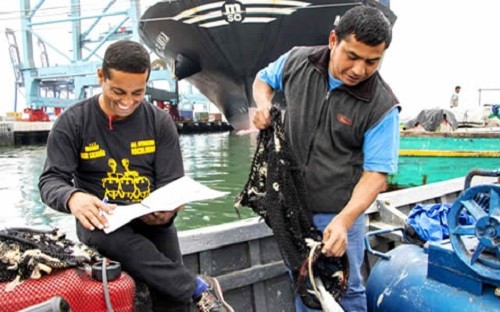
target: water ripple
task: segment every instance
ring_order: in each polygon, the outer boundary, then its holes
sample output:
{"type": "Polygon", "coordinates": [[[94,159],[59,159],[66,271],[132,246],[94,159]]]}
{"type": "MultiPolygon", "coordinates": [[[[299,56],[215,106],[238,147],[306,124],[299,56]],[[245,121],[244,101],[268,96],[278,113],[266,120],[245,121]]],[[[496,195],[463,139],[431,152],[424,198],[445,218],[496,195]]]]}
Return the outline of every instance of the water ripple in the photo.
{"type": "MultiPolygon", "coordinates": [[[[187,135],[180,135],[180,142],[186,175],[214,189],[231,192],[228,196],[214,200],[189,204],[176,220],[179,229],[190,229],[237,220],[237,215],[233,207],[233,200],[241,190],[248,177],[251,161],[255,147],[255,137],[250,135],[240,136],[228,132],[222,133],[187,135]]],[[[70,238],[76,239],[74,218],[70,215],[55,211],[42,203],[37,186],[39,177],[46,157],[45,146],[25,146],[27,147],[0,148],[0,168],[2,175],[0,182],[0,197],[3,202],[3,215],[0,221],[0,228],[12,227],[16,226],[44,228],[59,228],[66,232],[70,238]]],[[[249,209],[242,209],[242,217],[249,217],[254,215],[249,209]]]]}

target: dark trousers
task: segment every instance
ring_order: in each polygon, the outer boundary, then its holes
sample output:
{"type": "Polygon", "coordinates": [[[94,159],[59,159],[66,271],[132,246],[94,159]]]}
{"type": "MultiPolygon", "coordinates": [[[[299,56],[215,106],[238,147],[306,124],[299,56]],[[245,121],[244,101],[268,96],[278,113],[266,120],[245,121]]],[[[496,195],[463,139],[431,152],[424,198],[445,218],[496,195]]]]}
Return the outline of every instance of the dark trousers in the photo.
{"type": "Polygon", "coordinates": [[[154,311],[189,311],[189,305],[196,286],[195,277],[188,269],[183,266],[177,233],[174,223],[157,226],[150,226],[137,219],[107,235],[101,230],[88,231],[77,220],[77,234],[80,241],[85,244],[98,250],[101,255],[121,263],[122,268],[136,280],[144,282],[149,287],[154,311]]]}

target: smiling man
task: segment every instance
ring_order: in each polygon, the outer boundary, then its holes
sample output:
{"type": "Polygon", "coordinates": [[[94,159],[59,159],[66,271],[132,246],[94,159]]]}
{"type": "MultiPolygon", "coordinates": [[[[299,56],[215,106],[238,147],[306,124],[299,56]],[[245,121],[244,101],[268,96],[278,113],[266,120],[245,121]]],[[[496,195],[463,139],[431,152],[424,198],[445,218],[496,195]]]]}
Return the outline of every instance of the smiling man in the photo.
{"type": "Polygon", "coordinates": [[[120,262],[123,268],[136,280],[147,284],[150,292],[154,311],[190,311],[190,304],[195,301],[200,311],[234,311],[223,299],[221,287],[216,279],[206,276],[196,277],[183,266],[174,220],[181,207],[172,212],[154,212],[134,220],[107,235],[103,230],[108,224],[104,212],[111,214],[115,204],[126,205],[141,201],[155,190],[183,176],[184,171],[176,126],[169,115],[145,100],[146,85],[151,70],[149,54],[141,44],[131,41],[119,41],[110,45],[106,50],[102,65],[97,72],[103,93],[72,105],[56,120],[47,140],[47,157],[39,182],[41,197],[44,203],[56,210],[72,214],[77,218],[77,237],[87,245],[95,248],[103,255],[120,262]]]}
{"type": "MultiPolygon", "coordinates": [[[[285,126],[290,144],[305,174],[307,186],[308,207],[313,214],[313,221],[317,228],[323,231],[323,253],[328,256],[340,256],[347,252],[350,264],[350,272],[347,291],[341,303],[346,311],[366,311],[366,296],[360,269],[363,261],[364,249],[364,212],[386,186],[386,174],[397,171],[397,156],[399,144],[399,132],[398,101],[379,74],[378,69],[392,38],[391,24],[381,11],[373,7],[359,6],[347,11],[329,37],[328,46],[316,47],[295,47],[258,73],[253,86],[253,95],[258,108],[253,121],[258,130],[270,126],[269,111],[275,91],[283,91],[286,102],[285,126]]],[[[297,296],[296,311],[307,311],[297,296]]]]}

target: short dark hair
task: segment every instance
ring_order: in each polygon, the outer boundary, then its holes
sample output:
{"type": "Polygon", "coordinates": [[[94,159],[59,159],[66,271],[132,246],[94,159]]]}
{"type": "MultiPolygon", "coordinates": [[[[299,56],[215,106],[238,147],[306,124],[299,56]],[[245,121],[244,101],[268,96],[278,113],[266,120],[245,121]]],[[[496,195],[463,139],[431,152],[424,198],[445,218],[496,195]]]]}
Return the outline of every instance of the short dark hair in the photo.
{"type": "Polygon", "coordinates": [[[456,86],[455,89],[461,89],[461,87],[460,86],[456,86]]]}
{"type": "Polygon", "coordinates": [[[375,46],[385,42],[385,48],[388,48],[392,40],[392,26],[388,18],[384,14],[383,12],[376,8],[363,5],[360,5],[348,10],[342,17],[334,30],[339,41],[343,40],[349,35],[354,34],[355,38],[359,41],[370,46],[375,46]]]}
{"type": "Polygon", "coordinates": [[[123,40],[111,43],[106,50],[102,64],[102,70],[105,78],[110,79],[110,74],[109,70],[113,69],[129,73],[143,73],[148,72],[148,79],[150,74],[151,66],[150,57],[148,51],[139,43],[128,40],[123,40]]]}

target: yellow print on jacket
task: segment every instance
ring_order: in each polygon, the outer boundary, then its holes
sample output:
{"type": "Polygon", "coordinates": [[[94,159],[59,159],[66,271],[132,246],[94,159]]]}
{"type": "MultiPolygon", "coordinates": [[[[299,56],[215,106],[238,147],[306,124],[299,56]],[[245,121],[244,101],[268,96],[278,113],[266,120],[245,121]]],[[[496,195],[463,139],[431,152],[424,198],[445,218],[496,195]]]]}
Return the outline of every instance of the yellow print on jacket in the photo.
{"type": "Polygon", "coordinates": [[[140,155],[154,153],[156,149],[155,142],[153,139],[149,139],[151,140],[146,140],[131,142],[131,154],[134,155],[140,155]]]}
{"type": "Polygon", "coordinates": [[[118,172],[118,165],[116,160],[111,157],[108,161],[108,165],[111,171],[107,172],[107,176],[102,179],[102,185],[105,191],[104,196],[110,199],[121,199],[136,202],[140,202],[150,194],[151,190],[151,184],[148,178],[144,176],[140,176],[138,172],[129,168],[130,162],[126,157],[121,160],[121,164],[123,168],[123,172],[118,172]]]}
{"type": "Polygon", "coordinates": [[[80,155],[81,159],[85,160],[89,160],[103,157],[107,156],[105,150],[101,149],[99,145],[95,142],[91,142],[91,143],[84,147],[84,152],[81,152],[80,155]]]}

